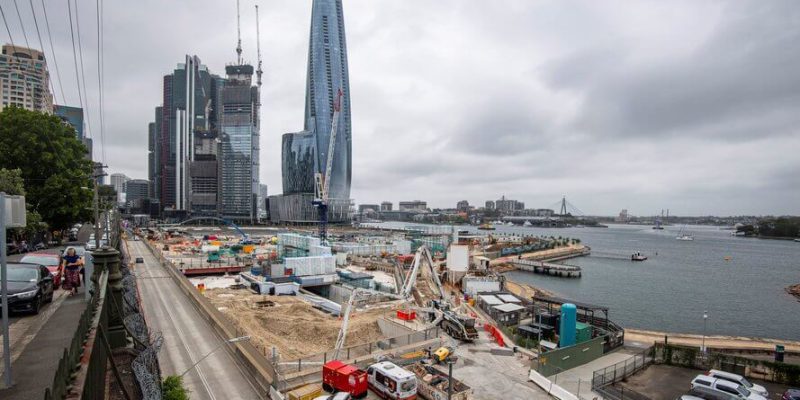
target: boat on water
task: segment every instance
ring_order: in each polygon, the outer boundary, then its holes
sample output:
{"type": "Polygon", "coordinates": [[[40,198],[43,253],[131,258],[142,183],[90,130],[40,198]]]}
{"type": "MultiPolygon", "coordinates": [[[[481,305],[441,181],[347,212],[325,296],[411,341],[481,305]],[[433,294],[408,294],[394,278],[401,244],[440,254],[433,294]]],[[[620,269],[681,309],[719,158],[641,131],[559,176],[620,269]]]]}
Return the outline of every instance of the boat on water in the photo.
{"type": "Polygon", "coordinates": [[[694,239],[693,235],[684,232],[685,224],[680,230],[677,236],[676,235],[676,240],[685,241],[693,241],[694,239]]]}
{"type": "Polygon", "coordinates": [[[647,256],[644,255],[639,252],[638,252],[631,255],[631,261],[643,261],[647,260],[647,256]]]}
{"type": "Polygon", "coordinates": [[[664,230],[664,227],[663,227],[660,219],[658,219],[655,221],[655,225],[651,228],[653,229],[656,230],[664,230]]]}
{"type": "Polygon", "coordinates": [[[479,225],[477,229],[482,230],[495,230],[495,227],[490,224],[486,223],[479,225]]]}
{"type": "Polygon", "coordinates": [[[800,242],[800,238],[795,238],[794,241],[796,242],[800,242]]]}
{"type": "Polygon", "coordinates": [[[529,227],[532,226],[531,222],[527,220],[523,223],[524,228],[525,227],[529,227]]]}

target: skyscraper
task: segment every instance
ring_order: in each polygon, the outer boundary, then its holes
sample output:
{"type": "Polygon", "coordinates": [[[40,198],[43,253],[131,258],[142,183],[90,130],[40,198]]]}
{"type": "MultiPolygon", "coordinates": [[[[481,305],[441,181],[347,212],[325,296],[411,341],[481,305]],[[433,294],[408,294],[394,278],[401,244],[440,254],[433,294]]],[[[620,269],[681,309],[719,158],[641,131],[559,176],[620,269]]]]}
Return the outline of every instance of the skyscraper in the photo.
{"type": "Polygon", "coordinates": [[[194,160],[194,132],[210,130],[213,117],[212,110],[213,103],[212,82],[215,78],[197,56],[185,55],[185,63],[180,63],[172,74],[166,75],[163,82],[163,105],[156,108],[156,120],[153,127],[155,156],[158,166],[158,172],[151,174],[160,182],[154,184],[162,205],[167,208],[183,212],[191,212],[191,185],[190,176],[191,164],[194,160]]]}
{"type": "Polygon", "coordinates": [[[339,88],[343,94],[333,158],[329,198],[338,199],[349,199],[351,179],[351,121],[349,79],[342,0],[313,0],[309,47],[304,130],[315,133],[316,139],[316,170],[323,173],[329,155],[327,153],[331,136],[331,119],[334,113],[334,104],[339,88]]]}
{"type": "Polygon", "coordinates": [[[2,54],[0,54],[0,92],[2,92],[2,100],[0,104],[0,109],[12,105],[29,110],[52,113],[53,109],[53,97],[49,87],[49,74],[44,54],[38,50],[7,44],[2,46],[2,54]]]}
{"type": "Polygon", "coordinates": [[[282,140],[282,163],[283,195],[270,197],[270,217],[274,223],[279,221],[307,223],[316,221],[316,212],[310,203],[314,195],[314,174],[320,173],[324,174],[328,157],[333,157],[329,186],[329,222],[342,222],[349,219],[352,154],[351,116],[348,67],[342,0],[313,0],[308,56],[304,131],[284,134],[282,140]],[[342,96],[334,150],[332,155],[328,154],[335,100],[341,88],[342,96]]]}
{"type": "Polygon", "coordinates": [[[226,66],[227,79],[220,90],[221,118],[219,125],[221,148],[221,208],[223,217],[252,223],[257,221],[257,204],[259,185],[259,158],[260,154],[259,115],[259,87],[252,85],[253,66],[244,64],[226,66]]]}

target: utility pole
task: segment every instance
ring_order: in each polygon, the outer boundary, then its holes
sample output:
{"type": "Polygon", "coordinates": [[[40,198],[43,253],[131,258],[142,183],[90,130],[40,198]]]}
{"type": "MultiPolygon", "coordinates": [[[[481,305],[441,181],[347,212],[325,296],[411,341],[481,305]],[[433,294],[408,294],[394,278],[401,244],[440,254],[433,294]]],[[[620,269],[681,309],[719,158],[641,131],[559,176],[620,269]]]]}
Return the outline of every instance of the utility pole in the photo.
{"type": "MultiPolygon", "coordinates": [[[[100,248],[100,235],[99,202],[99,185],[98,180],[107,175],[103,171],[103,169],[108,167],[99,163],[99,172],[98,174],[97,169],[93,175],[94,183],[93,198],[93,202],[95,225],[94,229],[95,241],[95,248],[96,250],[100,248]]],[[[94,168],[98,168],[97,163],[94,168]]]]}

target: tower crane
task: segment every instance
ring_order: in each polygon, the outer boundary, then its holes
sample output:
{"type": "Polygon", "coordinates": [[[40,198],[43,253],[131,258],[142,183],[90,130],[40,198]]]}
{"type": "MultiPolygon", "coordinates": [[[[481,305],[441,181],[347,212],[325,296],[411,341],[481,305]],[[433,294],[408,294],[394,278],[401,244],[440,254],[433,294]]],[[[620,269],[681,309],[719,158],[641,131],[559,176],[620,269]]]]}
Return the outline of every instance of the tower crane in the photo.
{"type": "Polygon", "coordinates": [[[237,18],[237,45],[236,49],[237,57],[237,64],[240,65],[242,64],[242,60],[241,56],[242,52],[241,41],[240,16],[239,0],[237,0],[236,4],[237,18]]]}
{"type": "Polygon", "coordinates": [[[334,104],[334,110],[331,125],[331,132],[329,138],[328,151],[326,157],[326,165],[324,171],[315,173],[315,196],[312,204],[317,207],[319,218],[319,236],[322,244],[327,244],[327,232],[329,194],[330,180],[337,133],[338,122],[341,106],[342,91],[339,87],[334,104]]]}
{"type": "Polygon", "coordinates": [[[257,4],[255,5],[256,15],[257,41],[257,52],[258,66],[256,71],[257,77],[257,84],[260,88],[262,84],[262,72],[263,74],[262,65],[262,60],[260,50],[260,39],[259,16],[259,11],[258,13],[259,8],[257,4]]]}

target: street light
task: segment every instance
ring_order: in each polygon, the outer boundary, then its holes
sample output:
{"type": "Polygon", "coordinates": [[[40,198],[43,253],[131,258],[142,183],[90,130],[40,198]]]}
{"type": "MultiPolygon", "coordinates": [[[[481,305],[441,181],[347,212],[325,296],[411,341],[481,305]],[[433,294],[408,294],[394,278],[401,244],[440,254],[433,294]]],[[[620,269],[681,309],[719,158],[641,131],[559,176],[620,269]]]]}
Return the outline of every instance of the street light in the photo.
{"type": "Polygon", "coordinates": [[[226,344],[236,343],[237,342],[250,340],[251,336],[242,336],[226,340],[222,342],[211,351],[202,357],[181,374],[180,373],[180,377],[182,377],[197,366],[201,362],[226,344]]]}
{"type": "Polygon", "coordinates": [[[704,310],[703,315],[703,320],[704,324],[702,342],[701,349],[704,354],[706,351],[705,343],[706,331],[708,315],[708,311],[704,310]]]}

